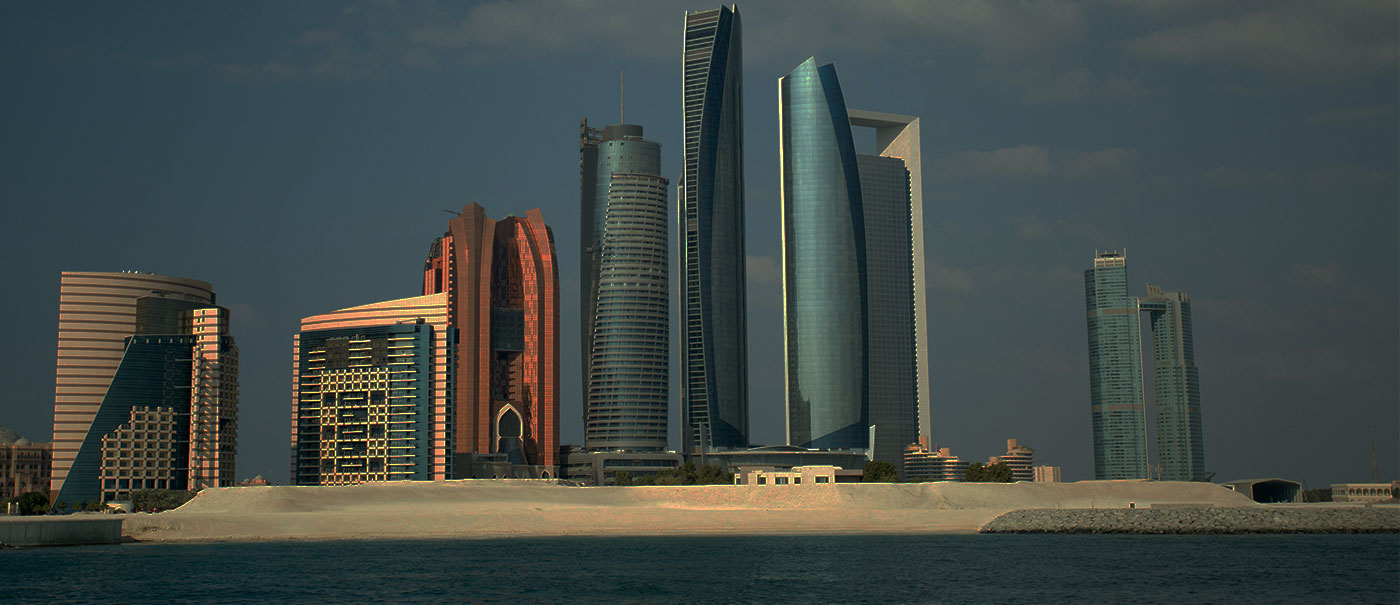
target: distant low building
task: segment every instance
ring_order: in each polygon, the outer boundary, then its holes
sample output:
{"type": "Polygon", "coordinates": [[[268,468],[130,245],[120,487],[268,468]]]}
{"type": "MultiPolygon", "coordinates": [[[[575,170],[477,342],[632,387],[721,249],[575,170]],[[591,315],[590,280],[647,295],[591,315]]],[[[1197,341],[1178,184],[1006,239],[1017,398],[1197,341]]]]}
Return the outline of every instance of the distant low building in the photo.
{"type": "Polygon", "coordinates": [[[1395,488],[1400,486],[1400,482],[1392,482],[1388,483],[1350,483],[1332,484],[1332,501],[1337,502],[1371,502],[1391,499],[1395,488]]]}
{"type": "Polygon", "coordinates": [[[931,450],[920,444],[912,444],[906,447],[904,455],[905,477],[909,480],[936,481],[963,481],[968,464],[951,453],[951,449],[946,447],[931,450]]]}
{"type": "Polygon", "coordinates": [[[258,475],[252,478],[240,481],[237,485],[242,487],[257,486],[265,486],[270,485],[269,481],[261,475],[258,475]]]}
{"type": "Polygon", "coordinates": [[[1007,453],[989,459],[989,464],[1003,463],[1012,470],[1012,481],[1031,481],[1035,480],[1033,469],[1033,449],[1023,445],[1019,445],[1017,439],[1007,439],[1007,453]]]}
{"type": "Polygon", "coordinates": [[[714,451],[691,455],[690,460],[698,465],[702,464],[720,466],[732,472],[741,466],[771,466],[779,469],[806,466],[833,466],[844,469],[854,469],[863,471],[865,463],[869,461],[864,451],[821,449],[812,449],[794,446],[776,445],[736,450],[714,451]]]}
{"type": "Polygon", "coordinates": [[[1033,469],[1033,481],[1038,483],[1061,482],[1061,468],[1057,466],[1035,466],[1033,469]]]}
{"type": "Polygon", "coordinates": [[[614,485],[618,472],[625,472],[633,478],[637,478],[656,474],[662,471],[676,468],[683,464],[683,458],[681,454],[673,452],[626,452],[590,451],[574,446],[563,446],[560,453],[561,468],[559,478],[594,485],[614,485]]]}
{"type": "Polygon", "coordinates": [[[1227,488],[1242,494],[1257,502],[1264,503],[1293,503],[1302,502],[1302,486],[1299,482],[1276,478],[1261,478],[1259,479],[1246,479],[1227,482],[1221,485],[1227,488]]]}
{"type": "Polygon", "coordinates": [[[734,485],[767,486],[810,485],[822,485],[840,483],[858,483],[862,481],[863,471],[839,468],[835,466],[824,465],[822,466],[806,466],[781,469],[772,467],[750,466],[739,467],[734,474],[734,485]]]}
{"type": "Polygon", "coordinates": [[[48,493],[51,478],[52,458],[52,443],[33,443],[7,428],[0,427],[0,499],[14,498],[24,493],[34,491],[48,493]]]}

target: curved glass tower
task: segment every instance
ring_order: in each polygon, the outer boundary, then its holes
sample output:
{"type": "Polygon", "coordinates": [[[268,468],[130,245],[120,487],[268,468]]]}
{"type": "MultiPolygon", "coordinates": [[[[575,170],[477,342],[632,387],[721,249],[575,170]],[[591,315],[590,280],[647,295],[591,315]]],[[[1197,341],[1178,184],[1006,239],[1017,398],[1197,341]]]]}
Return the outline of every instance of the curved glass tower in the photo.
{"type": "Polygon", "coordinates": [[[682,370],[683,451],[689,455],[698,449],[737,448],[748,446],[748,400],[746,321],[741,28],[739,14],[734,6],[685,14],[683,68],[685,163],[679,198],[680,262],[684,276],[682,302],[682,370]]]}
{"type": "Polygon", "coordinates": [[[818,66],[810,58],[779,80],[781,141],[785,348],[789,445],[818,448],[863,449],[869,447],[869,389],[867,268],[864,214],[858,165],[845,104],[833,64],[818,66]]]}
{"type": "Polygon", "coordinates": [[[585,447],[592,449],[637,450],[662,450],[666,448],[669,383],[668,180],[660,176],[660,144],[644,139],[642,126],[619,124],[598,131],[585,127],[580,145],[583,177],[581,236],[585,289],[583,316],[585,419],[585,447]]]}

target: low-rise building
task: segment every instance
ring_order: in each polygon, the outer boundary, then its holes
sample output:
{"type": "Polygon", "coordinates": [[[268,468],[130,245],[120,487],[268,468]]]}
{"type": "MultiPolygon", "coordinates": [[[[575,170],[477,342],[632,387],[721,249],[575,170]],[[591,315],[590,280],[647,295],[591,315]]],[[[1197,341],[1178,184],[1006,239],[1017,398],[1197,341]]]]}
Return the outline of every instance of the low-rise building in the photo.
{"type": "Polygon", "coordinates": [[[49,492],[52,468],[52,443],[34,443],[6,428],[0,426],[0,500],[13,498],[27,492],[49,492]]]}
{"type": "Polygon", "coordinates": [[[1035,466],[1033,469],[1033,482],[1061,482],[1061,468],[1057,466],[1035,466]]]}
{"type": "Polygon", "coordinates": [[[1295,503],[1302,502],[1302,486],[1300,482],[1277,478],[1258,478],[1237,480],[1223,483],[1222,486],[1244,495],[1257,502],[1264,503],[1295,503]]]}
{"type": "Polygon", "coordinates": [[[1389,483],[1350,483],[1332,484],[1332,501],[1337,502],[1371,502],[1391,499],[1393,495],[1393,490],[1400,486],[1400,482],[1391,482],[1389,483]]]}
{"type": "Polygon", "coordinates": [[[617,472],[625,472],[633,478],[648,476],[679,467],[684,462],[681,454],[674,452],[589,451],[575,446],[563,446],[560,453],[561,467],[560,478],[592,485],[614,485],[617,472]]]}
{"type": "Polygon", "coordinates": [[[820,449],[813,449],[784,445],[775,445],[736,450],[711,451],[690,455],[690,461],[700,465],[712,465],[719,466],[733,472],[738,468],[748,466],[771,466],[777,468],[791,468],[807,466],[832,466],[843,469],[862,470],[869,459],[864,451],[820,449]]]}
{"type": "Polygon", "coordinates": [[[863,471],[852,469],[843,469],[835,466],[823,465],[785,468],[754,466],[741,466],[734,473],[734,485],[766,486],[805,485],[822,485],[840,483],[857,483],[862,481],[863,471]]]}
{"type": "Polygon", "coordinates": [[[904,458],[906,480],[939,481],[963,481],[968,464],[952,454],[949,447],[930,449],[921,444],[912,444],[906,447],[904,458]]]}
{"type": "Polygon", "coordinates": [[[989,459],[989,464],[995,464],[999,462],[1011,469],[1013,481],[1031,481],[1035,480],[1033,469],[1033,449],[1023,445],[1019,445],[1017,439],[1007,439],[1007,453],[989,459]]]}

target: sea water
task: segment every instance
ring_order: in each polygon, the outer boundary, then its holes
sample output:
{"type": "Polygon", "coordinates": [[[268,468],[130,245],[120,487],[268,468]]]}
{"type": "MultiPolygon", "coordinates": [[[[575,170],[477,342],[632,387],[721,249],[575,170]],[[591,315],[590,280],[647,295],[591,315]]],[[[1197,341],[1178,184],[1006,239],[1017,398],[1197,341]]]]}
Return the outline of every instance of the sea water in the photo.
{"type": "Polygon", "coordinates": [[[642,603],[659,602],[734,603],[809,602],[894,603],[1400,603],[1400,534],[1364,535],[1139,536],[1133,535],[1027,535],[595,537],[166,544],[17,549],[0,551],[0,598],[8,602],[253,602],[466,601],[642,603]]]}

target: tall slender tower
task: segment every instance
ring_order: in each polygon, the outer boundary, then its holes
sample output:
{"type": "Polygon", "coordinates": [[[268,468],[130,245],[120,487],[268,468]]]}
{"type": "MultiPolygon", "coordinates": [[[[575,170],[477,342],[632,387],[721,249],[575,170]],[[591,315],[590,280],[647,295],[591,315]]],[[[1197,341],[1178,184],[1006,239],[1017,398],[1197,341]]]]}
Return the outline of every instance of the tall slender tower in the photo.
{"type": "Polygon", "coordinates": [[[661,450],[666,448],[669,399],[669,278],[667,205],[669,182],[660,175],[660,144],[644,139],[642,126],[619,124],[598,131],[588,128],[586,119],[581,126],[581,203],[580,239],[585,299],[581,305],[585,410],[585,447],[592,449],[661,450]]]}
{"type": "Polygon", "coordinates": [[[785,343],[790,444],[812,447],[873,450],[873,459],[891,462],[902,472],[904,449],[928,431],[920,427],[927,401],[921,397],[927,365],[919,346],[925,320],[920,308],[922,263],[921,200],[915,194],[919,162],[918,117],[847,109],[834,66],[809,59],[779,80],[782,193],[785,343]],[[856,155],[851,126],[875,127],[881,155],[856,155]]]}
{"type": "Polygon", "coordinates": [[[678,200],[679,257],[682,274],[681,363],[682,374],[683,450],[686,454],[709,448],[736,448],[748,446],[748,406],[743,146],[741,26],[737,6],[687,13],[684,26],[683,78],[684,165],[678,200]]]}
{"type": "Polygon", "coordinates": [[[1139,299],[1139,309],[1148,316],[1153,346],[1154,403],[1156,422],[1156,450],[1161,480],[1182,481],[1206,481],[1201,412],[1199,377],[1195,361],[1191,302],[1188,294],[1166,290],[1150,284],[1146,286],[1148,295],[1139,299]]]}
{"type": "Polygon", "coordinates": [[[1095,474],[1096,480],[1149,478],[1138,299],[1128,296],[1125,253],[1111,251],[1096,253],[1093,267],[1085,270],[1085,287],[1095,474]]]}

